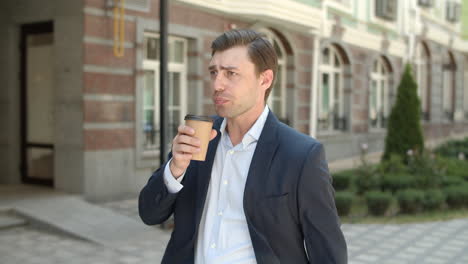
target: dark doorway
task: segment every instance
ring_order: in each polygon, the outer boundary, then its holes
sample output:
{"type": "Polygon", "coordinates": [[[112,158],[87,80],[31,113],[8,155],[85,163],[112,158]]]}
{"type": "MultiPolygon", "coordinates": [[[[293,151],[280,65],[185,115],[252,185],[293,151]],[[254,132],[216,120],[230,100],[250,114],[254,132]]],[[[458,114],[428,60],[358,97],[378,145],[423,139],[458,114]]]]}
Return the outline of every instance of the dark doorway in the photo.
{"type": "Polygon", "coordinates": [[[54,55],[53,50],[54,42],[53,21],[28,24],[21,25],[21,34],[20,45],[21,53],[20,72],[21,94],[20,98],[21,124],[21,167],[22,181],[26,183],[39,184],[53,186],[54,156],[54,83],[53,59],[54,55]]]}

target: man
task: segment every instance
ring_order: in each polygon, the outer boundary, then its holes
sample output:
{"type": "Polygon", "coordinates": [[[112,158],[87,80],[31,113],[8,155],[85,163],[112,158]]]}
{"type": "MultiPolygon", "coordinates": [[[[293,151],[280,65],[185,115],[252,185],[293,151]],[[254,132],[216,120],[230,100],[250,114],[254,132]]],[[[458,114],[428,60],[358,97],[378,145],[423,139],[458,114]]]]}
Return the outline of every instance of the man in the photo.
{"type": "Polygon", "coordinates": [[[277,68],[277,57],[271,43],[253,30],[233,30],[220,35],[212,44],[212,57],[209,67],[215,110],[219,116],[214,123],[206,161],[190,161],[192,154],[199,151],[199,140],[193,136],[193,129],[181,125],[172,145],[171,159],[153,174],[146,186],[142,189],[139,199],[139,211],[141,219],[148,225],[160,224],[173,214],[175,226],[163,258],[163,263],[195,263],[199,264],[250,263],[272,264],[277,263],[347,263],[347,250],[334,203],[334,194],[322,144],[279,122],[265,103],[271,90],[277,68]]]}

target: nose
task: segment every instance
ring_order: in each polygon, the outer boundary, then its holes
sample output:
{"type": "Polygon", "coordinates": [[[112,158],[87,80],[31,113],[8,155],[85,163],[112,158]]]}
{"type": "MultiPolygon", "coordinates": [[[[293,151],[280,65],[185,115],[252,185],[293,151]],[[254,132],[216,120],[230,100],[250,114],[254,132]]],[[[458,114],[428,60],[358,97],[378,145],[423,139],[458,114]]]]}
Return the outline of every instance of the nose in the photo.
{"type": "Polygon", "coordinates": [[[225,86],[223,78],[221,74],[217,74],[216,76],[212,77],[211,82],[212,82],[212,86],[214,90],[214,91],[219,92],[219,91],[223,91],[225,86]]]}

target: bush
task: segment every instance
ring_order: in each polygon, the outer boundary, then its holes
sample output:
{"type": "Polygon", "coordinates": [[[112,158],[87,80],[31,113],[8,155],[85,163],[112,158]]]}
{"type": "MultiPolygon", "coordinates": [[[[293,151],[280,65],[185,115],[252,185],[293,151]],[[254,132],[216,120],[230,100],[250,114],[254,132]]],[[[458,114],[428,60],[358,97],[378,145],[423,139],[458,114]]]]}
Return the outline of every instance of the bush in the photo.
{"type": "Polygon", "coordinates": [[[357,171],[357,173],[354,180],[358,194],[363,194],[368,191],[380,189],[380,176],[375,170],[372,166],[361,166],[357,171]]]}
{"type": "Polygon", "coordinates": [[[377,216],[384,215],[385,213],[388,209],[390,205],[392,198],[391,194],[385,192],[377,191],[370,191],[365,194],[365,196],[369,213],[377,216]]]}
{"type": "Polygon", "coordinates": [[[354,176],[354,171],[353,171],[347,170],[349,171],[344,171],[333,173],[332,174],[333,185],[334,189],[338,191],[343,190],[349,189],[352,180],[353,174],[354,176]]]}
{"type": "Polygon", "coordinates": [[[465,160],[461,160],[450,158],[452,159],[445,159],[443,160],[445,167],[445,174],[448,176],[456,176],[461,177],[468,181],[468,162],[465,160]]]}
{"type": "Polygon", "coordinates": [[[444,204],[445,200],[445,196],[443,192],[439,190],[435,189],[430,189],[432,190],[427,190],[424,194],[423,206],[425,210],[431,210],[440,209],[443,204],[444,204]]]}
{"type": "Polygon", "coordinates": [[[424,142],[420,119],[420,102],[417,93],[417,85],[412,75],[411,66],[407,63],[397,90],[396,102],[391,111],[389,118],[386,138],[385,139],[385,149],[381,160],[388,160],[391,156],[391,154],[396,154],[402,156],[407,162],[407,151],[412,150],[418,152],[422,151],[424,148],[424,142]]]}
{"type": "Polygon", "coordinates": [[[443,186],[441,187],[456,186],[465,184],[465,180],[463,178],[456,176],[445,176],[447,177],[443,177],[441,185],[443,186]]]}
{"type": "Polygon", "coordinates": [[[436,148],[435,151],[438,154],[445,157],[452,158],[458,158],[459,154],[462,153],[466,157],[464,158],[468,158],[468,137],[467,137],[463,140],[452,140],[448,141],[441,145],[436,148]]]}
{"type": "Polygon", "coordinates": [[[383,191],[390,191],[393,193],[397,192],[399,190],[413,188],[415,187],[417,182],[414,176],[406,174],[387,174],[382,177],[382,179],[381,186],[383,191]]]}
{"type": "Polygon", "coordinates": [[[397,194],[397,198],[401,214],[402,213],[407,213],[409,214],[417,212],[422,209],[424,198],[424,192],[420,190],[412,189],[406,189],[408,190],[403,190],[398,192],[397,194]]]}
{"type": "Polygon", "coordinates": [[[446,196],[446,200],[447,204],[450,208],[457,208],[468,207],[468,184],[462,184],[464,185],[452,186],[451,186],[444,188],[444,192],[446,196]]]}
{"type": "Polygon", "coordinates": [[[338,213],[341,216],[345,216],[349,214],[351,209],[352,202],[354,198],[354,194],[350,192],[336,192],[335,195],[335,202],[338,213]]]}

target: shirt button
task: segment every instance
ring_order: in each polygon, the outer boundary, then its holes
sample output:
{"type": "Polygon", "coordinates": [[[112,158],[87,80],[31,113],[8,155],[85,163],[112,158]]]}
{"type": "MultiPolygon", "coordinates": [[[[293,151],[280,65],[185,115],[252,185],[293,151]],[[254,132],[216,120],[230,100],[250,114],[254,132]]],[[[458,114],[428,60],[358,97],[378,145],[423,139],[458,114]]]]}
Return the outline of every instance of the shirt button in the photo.
{"type": "Polygon", "coordinates": [[[219,211],[218,215],[221,216],[223,215],[223,212],[221,211],[219,211]]]}
{"type": "Polygon", "coordinates": [[[211,248],[214,248],[212,249],[216,248],[216,244],[214,243],[212,243],[211,246],[211,248]]]}
{"type": "Polygon", "coordinates": [[[228,184],[228,181],[226,180],[224,180],[223,184],[226,185],[228,184]]]}
{"type": "Polygon", "coordinates": [[[231,154],[234,154],[234,152],[235,151],[231,150],[230,149],[229,154],[233,155],[231,154]]]}

